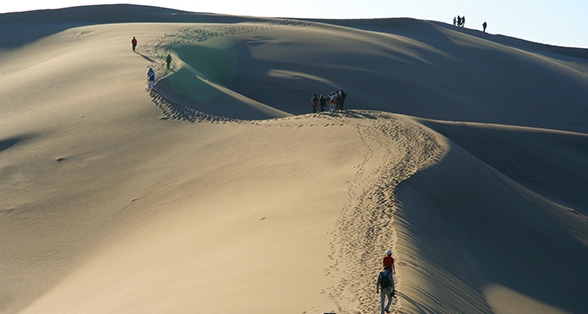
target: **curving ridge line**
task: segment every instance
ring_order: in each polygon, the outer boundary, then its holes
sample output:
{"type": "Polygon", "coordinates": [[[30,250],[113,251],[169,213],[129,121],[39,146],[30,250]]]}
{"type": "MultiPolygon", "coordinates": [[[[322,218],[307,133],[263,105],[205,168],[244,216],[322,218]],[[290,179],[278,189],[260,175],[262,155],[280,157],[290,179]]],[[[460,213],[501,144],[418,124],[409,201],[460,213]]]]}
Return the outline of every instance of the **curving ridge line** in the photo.
{"type": "MultiPolygon", "coordinates": [[[[376,275],[381,268],[381,259],[386,249],[394,250],[394,257],[401,265],[405,258],[397,250],[398,235],[395,225],[397,210],[401,207],[397,194],[398,185],[422,170],[440,161],[446,152],[446,148],[441,140],[434,132],[408,117],[390,113],[373,111],[353,110],[339,115],[347,118],[338,120],[355,128],[366,149],[363,162],[358,166],[355,180],[348,185],[349,198],[343,208],[334,230],[330,257],[333,262],[332,267],[326,271],[327,275],[341,278],[337,284],[325,291],[336,304],[353,304],[354,311],[375,313],[379,311],[379,305],[373,299],[376,275]]],[[[402,312],[402,300],[410,301],[399,293],[391,309],[394,313],[402,312]]],[[[402,273],[398,268],[395,277],[397,290],[407,289],[402,281],[402,273]]],[[[338,116],[325,116],[334,119],[338,116]]],[[[352,310],[346,307],[345,311],[352,310]]]]}
{"type": "MultiPolygon", "coordinates": [[[[238,103],[258,113],[260,113],[267,118],[278,118],[290,116],[293,114],[282,111],[247,97],[228,88],[209,80],[200,72],[188,64],[182,61],[180,57],[175,53],[171,53],[174,61],[178,69],[184,69],[193,74],[195,78],[204,83],[217,90],[223,94],[238,101],[238,103]]],[[[159,88],[158,93],[165,97],[165,94],[169,93],[166,88],[159,88]]],[[[165,80],[168,75],[161,78],[158,82],[165,80]]]]}

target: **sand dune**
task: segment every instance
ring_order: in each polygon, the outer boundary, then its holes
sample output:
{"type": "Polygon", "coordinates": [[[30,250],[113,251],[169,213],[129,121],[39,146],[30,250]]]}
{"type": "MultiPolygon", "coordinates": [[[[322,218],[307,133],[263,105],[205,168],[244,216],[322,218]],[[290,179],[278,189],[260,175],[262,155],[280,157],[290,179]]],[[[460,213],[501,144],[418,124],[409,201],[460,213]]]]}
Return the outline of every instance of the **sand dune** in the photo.
{"type": "Polygon", "coordinates": [[[394,249],[398,295],[392,310],[396,313],[583,313],[588,306],[586,298],[588,253],[587,147],[588,51],[581,49],[556,47],[454,27],[441,23],[408,19],[349,20],[301,20],[227,16],[116,4],[0,15],[0,271],[0,313],[378,313],[379,299],[374,286],[384,250],[394,249]],[[325,93],[344,88],[349,95],[344,112],[311,114],[310,99],[313,93],[325,93]],[[154,92],[147,89],[147,67],[155,68],[158,79],[154,92]],[[169,71],[163,64],[168,52],[175,59],[169,71]],[[130,51],[131,36],[140,39],[136,53],[130,51]]]}

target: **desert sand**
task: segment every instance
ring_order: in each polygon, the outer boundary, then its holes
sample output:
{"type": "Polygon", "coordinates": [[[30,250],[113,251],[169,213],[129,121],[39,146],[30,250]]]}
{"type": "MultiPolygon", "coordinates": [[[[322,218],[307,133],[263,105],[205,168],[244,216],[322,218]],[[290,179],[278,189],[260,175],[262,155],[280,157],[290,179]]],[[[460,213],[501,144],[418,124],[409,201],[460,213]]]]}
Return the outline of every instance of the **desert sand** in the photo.
{"type": "Polygon", "coordinates": [[[432,21],[409,19],[342,20],[312,20],[226,16],[129,5],[125,4],[0,14],[0,313],[380,313],[375,281],[386,249],[393,249],[397,295],[391,313],[580,313],[588,311],[588,136],[588,50],[552,46],[432,21]],[[311,113],[310,98],[343,88],[348,94],[344,111],[311,113]],[[150,66],[157,74],[155,89],[149,91],[145,75],[150,66]],[[163,63],[168,52],[174,58],[169,70],[163,63]],[[135,53],[130,48],[133,35],[140,41],[135,53]]]}

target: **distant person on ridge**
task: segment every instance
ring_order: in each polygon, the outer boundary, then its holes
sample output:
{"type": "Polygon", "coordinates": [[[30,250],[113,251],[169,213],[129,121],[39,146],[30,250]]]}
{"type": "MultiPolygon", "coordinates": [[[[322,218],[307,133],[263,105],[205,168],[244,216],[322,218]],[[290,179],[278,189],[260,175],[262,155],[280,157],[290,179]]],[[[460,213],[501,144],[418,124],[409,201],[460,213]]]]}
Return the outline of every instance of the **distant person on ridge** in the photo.
{"type": "Polygon", "coordinates": [[[486,32],[487,24],[485,21],[482,25],[483,27],[483,32],[486,32]]]}
{"type": "Polygon", "coordinates": [[[171,55],[168,53],[166,60],[167,69],[171,68],[170,67],[170,66],[172,59],[171,55]]]}
{"type": "Polygon", "coordinates": [[[453,19],[453,26],[456,26],[457,21],[455,16],[453,19]]]}
{"type": "Polygon", "coordinates": [[[132,46],[132,50],[135,51],[137,45],[137,41],[135,37],[133,35],[132,41],[131,39],[132,46]]]}
{"type": "Polygon", "coordinates": [[[465,25],[465,16],[463,16],[462,19],[461,27],[463,28],[465,25]]]}
{"type": "Polygon", "coordinates": [[[313,113],[317,113],[317,108],[319,99],[318,98],[316,94],[314,94],[311,100],[312,104],[313,113]]]}
{"type": "Polygon", "coordinates": [[[387,266],[391,269],[392,273],[395,273],[394,260],[394,259],[392,256],[392,252],[393,251],[389,250],[386,253],[386,255],[383,259],[383,267],[386,268],[387,266]]]}
{"type": "Polygon", "coordinates": [[[392,302],[392,298],[394,297],[395,293],[394,282],[391,269],[387,265],[384,270],[379,273],[376,284],[377,286],[377,293],[379,293],[381,297],[381,314],[388,313],[392,302]],[[385,302],[388,298],[387,303],[385,302]]]}

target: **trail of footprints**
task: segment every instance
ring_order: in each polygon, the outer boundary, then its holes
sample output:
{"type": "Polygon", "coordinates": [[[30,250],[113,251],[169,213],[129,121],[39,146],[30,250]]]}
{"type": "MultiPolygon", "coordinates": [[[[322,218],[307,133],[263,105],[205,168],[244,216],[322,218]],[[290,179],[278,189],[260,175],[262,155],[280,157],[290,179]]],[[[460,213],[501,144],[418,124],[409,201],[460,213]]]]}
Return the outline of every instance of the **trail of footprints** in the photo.
{"type": "MultiPolygon", "coordinates": [[[[375,292],[375,279],[381,268],[381,259],[386,249],[393,249],[397,265],[402,259],[402,255],[394,249],[397,239],[394,227],[394,216],[398,208],[398,204],[395,191],[398,184],[409,178],[426,165],[441,158],[444,150],[432,133],[412,120],[389,113],[368,111],[349,111],[337,113],[308,114],[304,123],[301,116],[264,120],[240,120],[208,115],[172,102],[152,90],[151,95],[153,103],[162,110],[162,119],[177,119],[191,122],[230,123],[247,123],[262,127],[289,127],[293,128],[307,127],[350,126],[354,128],[363,144],[365,152],[361,163],[357,165],[354,180],[348,184],[348,197],[331,234],[333,238],[329,256],[333,264],[325,270],[324,274],[338,279],[338,283],[322,292],[338,304],[349,304],[351,308],[342,309],[342,313],[375,313],[379,311],[379,297],[375,292]],[[316,122],[308,124],[308,117],[317,118],[316,122]]],[[[403,272],[398,268],[395,277],[397,291],[402,289],[400,278],[403,272]]],[[[401,308],[401,303],[397,297],[391,310],[398,313],[401,308]]]]}
{"type": "MultiPolygon", "coordinates": [[[[341,115],[352,118],[342,120],[356,128],[359,136],[365,146],[366,151],[363,161],[357,168],[355,181],[349,185],[349,198],[343,208],[332,235],[334,239],[331,248],[332,269],[326,273],[340,279],[338,284],[328,290],[329,297],[342,303],[351,304],[353,308],[343,309],[344,313],[375,313],[379,311],[379,296],[375,294],[375,279],[381,268],[381,259],[385,250],[392,248],[397,262],[403,258],[394,249],[397,239],[394,227],[394,216],[398,206],[395,191],[398,184],[412,176],[425,165],[440,159],[444,149],[436,140],[434,135],[413,121],[389,113],[365,111],[354,111],[341,115]]],[[[396,281],[396,288],[402,290],[399,281],[401,270],[397,268],[396,281]]],[[[402,304],[396,299],[392,311],[399,312],[402,304]]]]}

